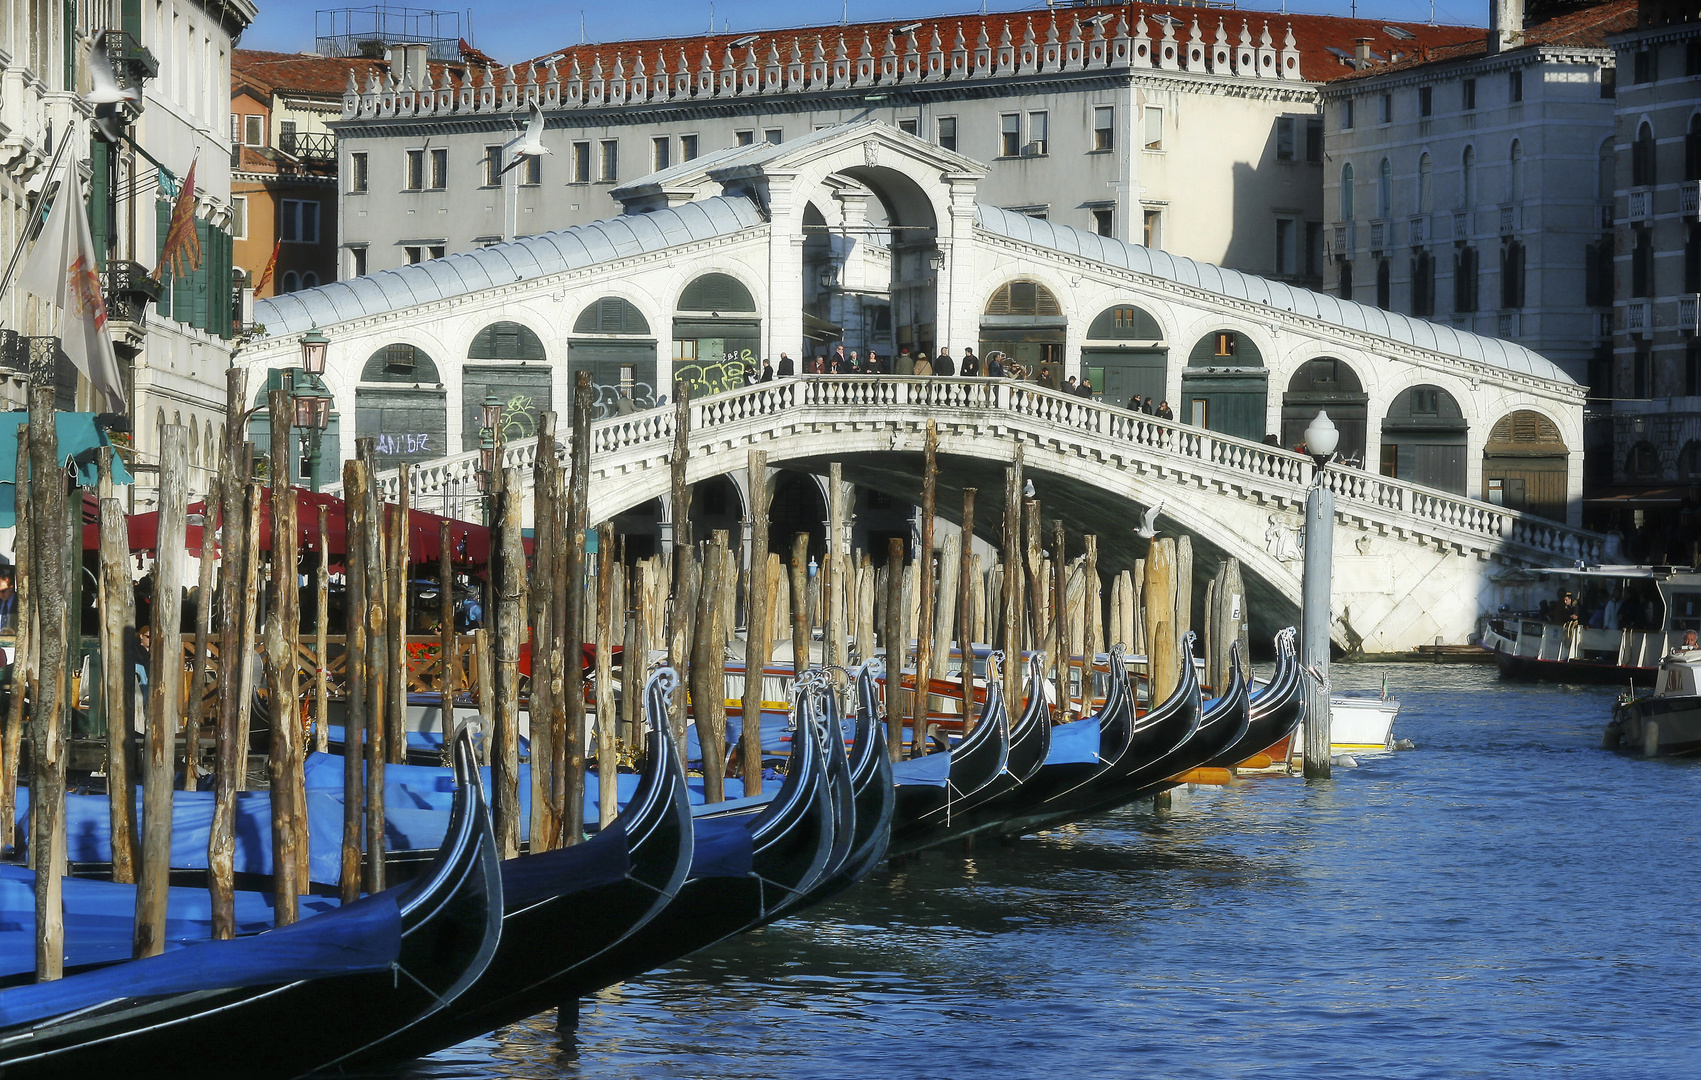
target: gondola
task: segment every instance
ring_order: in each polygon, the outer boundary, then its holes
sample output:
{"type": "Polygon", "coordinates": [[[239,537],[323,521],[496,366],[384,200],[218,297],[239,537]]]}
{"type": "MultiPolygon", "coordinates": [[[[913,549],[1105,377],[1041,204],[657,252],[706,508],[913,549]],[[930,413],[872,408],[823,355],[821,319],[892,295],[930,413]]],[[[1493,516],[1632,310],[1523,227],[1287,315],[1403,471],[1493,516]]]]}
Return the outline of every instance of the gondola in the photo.
{"type": "MultiPolygon", "coordinates": [[[[1134,800],[1144,779],[1144,769],[1189,743],[1202,725],[1202,702],[1197,675],[1192,662],[1192,634],[1183,636],[1178,684],[1168,697],[1131,722],[1128,741],[1121,754],[1083,784],[1055,794],[1008,817],[996,830],[1007,835],[1038,830],[1113,809],[1134,800]]],[[[1111,678],[1125,681],[1119,693],[1127,693],[1130,712],[1134,695],[1126,683],[1126,673],[1113,666],[1111,678]]]]}
{"type": "Polygon", "coordinates": [[[1003,765],[996,774],[974,789],[959,794],[955,800],[912,823],[907,823],[901,836],[895,837],[889,853],[900,855],[959,839],[1001,818],[1024,800],[1023,785],[1039,771],[1049,751],[1052,726],[1043,690],[1044,654],[1035,652],[1028,659],[1027,700],[1021,717],[1011,728],[1003,765]]]}
{"type": "Polygon", "coordinates": [[[290,1078],[339,1065],[396,1030],[448,1009],[482,973],[497,949],[501,928],[502,887],[496,847],[468,733],[463,727],[454,740],[454,760],[459,786],[444,844],[429,873],[413,882],[280,929],[227,942],[207,942],[157,956],[0,993],[0,1075],[7,1077],[129,1076],[290,1078]]]}
{"type": "Polygon", "coordinates": [[[893,766],[896,802],[891,835],[891,854],[928,846],[927,835],[941,822],[948,821],[956,805],[969,798],[1000,775],[1007,765],[1011,739],[1009,714],[1000,683],[991,677],[994,665],[1002,666],[1003,654],[997,651],[989,655],[985,713],[973,729],[951,750],[905,761],[893,766]]]}
{"type": "Polygon", "coordinates": [[[698,807],[693,820],[698,838],[690,875],[671,903],[634,934],[575,968],[560,982],[558,999],[565,1002],[650,971],[762,922],[792,907],[823,879],[834,843],[835,807],[829,787],[829,769],[808,685],[792,687],[797,726],[791,745],[785,781],[772,798],[755,805],[698,807]],[[715,838],[711,849],[702,842],[706,832],[715,838]]]}
{"type": "MultiPolygon", "coordinates": [[[[877,658],[862,665],[855,673],[858,701],[848,765],[854,809],[854,833],[850,850],[837,869],[826,875],[800,902],[799,909],[818,903],[857,882],[887,856],[895,802],[890,759],[881,733],[877,679],[881,662],[877,658]]],[[[826,729],[829,733],[842,728],[836,695],[827,695],[826,729]]]]}
{"type": "MultiPolygon", "coordinates": [[[[1148,797],[1178,786],[1177,775],[1200,766],[1221,754],[1243,737],[1249,726],[1249,686],[1237,643],[1230,650],[1230,685],[1216,698],[1206,703],[1198,728],[1189,739],[1169,752],[1137,770],[1133,778],[1134,792],[1125,802],[1148,797]]],[[[1191,662],[1191,644],[1183,654],[1191,662]]]]}
{"type": "Polygon", "coordinates": [[[692,822],[684,775],[668,721],[668,697],[677,691],[678,675],[669,667],[652,673],[643,691],[649,749],[638,788],[616,819],[585,843],[503,862],[503,936],[494,958],[469,991],[441,1013],[399,1031],[361,1055],[361,1064],[376,1064],[422,1056],[556,1006],[561,1001],[558,986],[578,966],[637,931],[674,899],[692,864],[692,822]]]}
{"type": "Polygon", "coordinates": [[[1242,737],[1227,750],[1205,763],[1210,767],[1230,768],[1272,748],[1294,732],[1303,718],[1304,710],[1303,673],[1297,659],[1295,644],[1296,631],[1290,626],[1278,632],[1275,639],[1278,654],[1276,666],[1269,681],[1251,697],[1248,709],[1248,726],[1242,737]]]}

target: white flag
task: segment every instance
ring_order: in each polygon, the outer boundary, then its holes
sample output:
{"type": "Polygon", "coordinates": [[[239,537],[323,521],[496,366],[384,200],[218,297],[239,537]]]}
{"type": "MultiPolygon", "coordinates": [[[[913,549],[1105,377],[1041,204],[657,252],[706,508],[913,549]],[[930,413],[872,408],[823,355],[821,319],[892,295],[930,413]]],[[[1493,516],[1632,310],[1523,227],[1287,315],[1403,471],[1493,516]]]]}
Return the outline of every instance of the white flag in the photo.
{"type": "Polygon", "coordinates": [[[23,288],[51,302],[59,311],[59,335],[63,351],[105,400],[109,411],[126,410],[120,372],[108,329],[96,254],[82,199],[74,162],[68,156],[62,181],[44,226],[20,275],[23,288]]]}

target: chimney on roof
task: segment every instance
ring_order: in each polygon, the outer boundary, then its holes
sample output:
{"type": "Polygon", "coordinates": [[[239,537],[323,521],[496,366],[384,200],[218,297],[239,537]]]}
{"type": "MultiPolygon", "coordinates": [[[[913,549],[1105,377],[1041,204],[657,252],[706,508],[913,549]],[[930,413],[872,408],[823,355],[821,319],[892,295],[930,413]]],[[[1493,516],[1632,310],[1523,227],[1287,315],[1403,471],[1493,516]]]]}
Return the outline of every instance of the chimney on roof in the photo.
{"type": "Polygon", "coordinates": [[[425,43],[395,43],[387,46],[385,57],[400,86],[407,88],[417,88],[429,85],[430,79],[427,62],[430,46],[425,43]]]}
{"type": "Polygon", "coordinates": [[[1514,48],[1524,43],[1525,0],[1490,0],[1490,23],[1487,35],[1487,52],[1492,55],[1508,48],[1514,48]]]}
{"type": "Polygon", "coordinates": [[[1371,64],[1371,38],[1367,37],[1355,38],[1354,60],[1355,68],[1359,70],[1367,69],[1371,64]]]}

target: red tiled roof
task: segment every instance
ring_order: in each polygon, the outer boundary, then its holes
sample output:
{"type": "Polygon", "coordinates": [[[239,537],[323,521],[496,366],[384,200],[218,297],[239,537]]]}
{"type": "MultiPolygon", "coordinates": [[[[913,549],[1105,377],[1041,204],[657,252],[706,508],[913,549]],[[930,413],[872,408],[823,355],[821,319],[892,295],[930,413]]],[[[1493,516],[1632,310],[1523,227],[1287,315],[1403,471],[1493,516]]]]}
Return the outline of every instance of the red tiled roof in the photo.
{"type": "MultiPolygon", "coordinates": [[[[1541,47],[1607,48],[1607,36],[1635,28],[1638,16],[1638,0],[1611,0],[1611,2],[1560,12],[1539,21],[1526,21],[1523,44],[1504,51],[1541,47]]],[[[1430,48],[1408,59],[1345,73],[1342,78],[1374,77],[1394,71],[1407,70],[1427,64],[1464,60],[1487,54],[1486,32],[1480,30],[1474,39],[1430,48]]]]}
{"type": "MultiPolygon", "coordinates": [[[[1144,13],[1152,40],[1162,37],[1163,25],[1156,17],[1166,15],[1176,18],[1176,39],[1186,42],[1196,18],[1207,47],[1214,42],[1219,22],[1232,45],[1237,44],[1244,23],[1256,45],[1266,25],[1277,49],[1282,49],[1286,29],[1292,27],[1301,56],[1301,76],[1309,81],[1329,81],[1352,72],[1330,46],[1351,56],[1357,38],[1371,38],[1373,51],[1385,57],[1481,41],[1485,32],[1480,28],[1244,10],[1223,10],[1160,4],[1137,6],[1103,4],[1084,7],[882,20],[878,22],[738,32],[568,46],[528,62],[541,65],[553,56],[563,77],[575,57],[586,76],[600,59],[605,75],[612,74],[616,58],[623,59],[629,76],[635,59],[642,56],[647,73],[654,75],[657,54],[664,56],[669,73],[677,74],[681,49],[695,74],[706,50],[718,70],[731,43],[754,36],[753,43],[733,50],[736,62],[743,63],[750,48],[755,50],[758,66],[768,63],[770,47],[778,46],[780,62],[789,64],[794,41],[807,64],[818,40],[829,62],[834,59],[841,35],[852,61],[860,56],[865,33],[877,58],[883,54],[888,31],[915,24],[915,38],[922,53],[930,51],[935,31],[945,52],[953,51],[960,28],[966,49],[975,49],[983,25],[990,46],[996,50],[1006,29],[1019,49],[1031,23],[1035,41],[1042,44],[1048,39],[1052,14],[1057,15],[1058,41],[1067,41],[1075,18],[1083,23],[1083,37],[1088,36],[1087,21],[1102,15],[1126,18],[1131,36],[1138,16],[1144,13]],[[1387,32],[1390,26],[1412,36],[1405,38],[1387,32]]],[[[907,49],[908,34],[897,40],[900,53],[907,49]]]]}
{"type": "MultiPolygon", "coordinates": [[[[346,89],[350,70],[354,72],[358,86],[364,90],[371,75],[385,76],[390,66],[386,60],[359,58],[327,57],[314,54],[284,53],[239,49],[232,54],[233,82],[246,83],[272,94],[282,91],[321,96],[340,97],[346,89]]],[[[428,65],[435,83],[446,68],[459,79],[463,71],[462,66],[433,62],[428,65]]]]}

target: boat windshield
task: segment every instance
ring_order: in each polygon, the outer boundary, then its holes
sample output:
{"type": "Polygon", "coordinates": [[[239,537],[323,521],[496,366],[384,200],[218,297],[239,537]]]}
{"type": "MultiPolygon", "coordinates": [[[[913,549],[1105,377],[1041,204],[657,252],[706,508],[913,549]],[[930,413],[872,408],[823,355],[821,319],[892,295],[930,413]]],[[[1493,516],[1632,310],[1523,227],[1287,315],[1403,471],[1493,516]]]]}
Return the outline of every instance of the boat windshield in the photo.
{"type": "MultiPolygon", "coordinates": [[[[1553,586],[1551,597],[1540,601],[1538,609],[1531,613],[1544,622],[1556,625],[1574,624],[1593,629],[1658,632],[1666,626],[1668,588],[1647,576],[1639,574],[1619,576],[1600,573],[1572,573],[1554,572],[1549,576],[1553,586]]],[[[1689,608],[1696,612],[1693,627],[1701,631],[1701,591],[1670,594],[1671,598],[1686,597],[1689,608]]]]}

